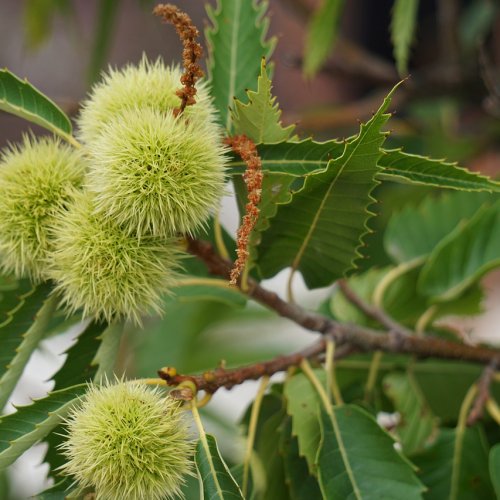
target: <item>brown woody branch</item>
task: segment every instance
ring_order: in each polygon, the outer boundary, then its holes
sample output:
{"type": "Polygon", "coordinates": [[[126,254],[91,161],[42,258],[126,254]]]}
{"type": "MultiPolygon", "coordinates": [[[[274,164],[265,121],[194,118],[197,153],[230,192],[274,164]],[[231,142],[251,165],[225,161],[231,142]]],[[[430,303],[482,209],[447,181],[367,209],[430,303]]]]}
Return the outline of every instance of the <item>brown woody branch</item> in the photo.
{"type": "MultiPolygon", "coordinates": [[[[498,363],[500,359],[500,350],[477,346],[456,343],[428,336],[422,337],[403,335],[397,331],[390,331],[386,333],[354,324],[343,324],[317,313],[308,311],[296,304],[289,303],[280,298],[277,294],[262,287],[258,282],[249,278],[247,284],[248,288],[242,291],[250,297],[280,315],[293,321],[306,329],[330,336],[335,341],[337,346],[347,345],[356,350],[371,352],[378,350],[392,353],[409,354],[422,358],[436,358],[454,360],[462,360],[481,364],[498,363]]],[[[209,242],[192,239],[188,239],[188,250],[204,262],[210,273],[229,280],[232,263],[218,256],[209,242]]]]}
{"type": "MultiPolygon", "coordinates": [[[[321,338],[320,340],[304,350],[285,356],[279,356],[269,361],[256,363],[233,369],[227,369],[220,367],[212,371],[208,371],[200,375],[185,375],[177,374],[176,370],[170,367],[162,368],[158,373],[161,378],[170,386],[175,386],[187,382],[191,382],[196,386],[197,390],[203,390],[210,394],[214,393],[221,387],[228,389],[240,384],[247,380],[255,380],[265,375],[271,376],[276,373],[287,370],[289,367],[297,366],[305,359],[314,360],[324,353],[326,346],[326,342],[325,338],[321,338]]],[[[347,346],[340,348],[335,352],[335,358],[339,359],[349,354],[351,349],[347,346]]],[[[192,399],[193,394],[189,391],[182,391],[178,394],[173,394],[179,399],[192,399]]]]}
{"type": "Polygon", "coordinates": [[[367,303],[352,290],[344,279],[338,281],[339,287],[346,298],[361,311],[368,316],[374,319],[390,331],[401,333],[403,335],[410,335],[412,332],[404,326],[399,323],[392,318],[381,309],[367,303]]]}
{"type": "Polygon", "coordinates": [[[486,366],[477,384],[478,391],[477,395],[467,419],[467,425],[471,426],[482,418],[483,416],[485,406],[490,396],[490,387],[497,369],[497,363],[494,359],[488,366],[486,366]]]}

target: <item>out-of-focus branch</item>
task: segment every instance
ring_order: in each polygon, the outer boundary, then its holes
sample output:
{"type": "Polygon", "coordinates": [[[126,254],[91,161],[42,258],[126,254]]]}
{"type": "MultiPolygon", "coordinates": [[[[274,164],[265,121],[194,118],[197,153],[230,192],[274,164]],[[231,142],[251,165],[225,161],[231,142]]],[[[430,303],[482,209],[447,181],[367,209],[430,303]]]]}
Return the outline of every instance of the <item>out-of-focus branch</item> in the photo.
{"type": "MultiPolygon", "coordinates": [[[[357,325],[340,323],[320,314],[307,310],[296,304],[287,302],[280,298],[277,294],[266,289],[254,280],[249,278],[246,287],[242,292],[276,313],[293,321],[306,329],[331,336],[337,346],[348,345],[357,350],[372,352],[377,350],[394,353],[409,354],[422,358],[458,359],[483,364],[496,363],[500,362],[500,350],[477,346],[466,345],[428,336],[418,337],[402,334],[396,331],[390,331],[386,333],[357,325]]],[[[211,244],[205,241],[188,238],[188,250],[204,262],[210,273],[229,279],[233,264],[216,254],[211,244]]]]}
{"type": "Polygon", "coordinates": [[[368,316],[374,319],[390,331],[400,332],[403,335],[409,335],[413,333],[404,326],[399,323],[392,318],[381,309],[372,305],[367,303],[352,290],[347,284],[346,280],[343,279],[338,281],[339,288],[347,299],[362,312],[368,316]]]}
{"type": "Polygon", "coordinates": [[[467,425],[470,426],[482,418],[485,406],[490,396],[490,387],[497,369],[497,362],[494,360],[485,368],[477,384],[478,390],[477,395],[467,419],[467,425]]]}
{"type": "MultiPolygon", "coordinates": [[[[309,347],[298,352],[285,356],[280,356],[268,361],[256,363],[232,369],[228,369],[220,367],[212,371],[208,371],[200,375],[182,375],[177,373],[175,369],[170,367],[162,368],[158,373],[160,377],[170,386],[177,386],[185,382],[191,382],[196,386],[197,390],[203,390],[210,394],[214,393],[221,387],[228,389],[240,384],[247,380],[255,380],[265,375],[270,376],[278,372],[286,370],[290,367],[299,365],[305,359],[314,360],[324,353],[326,348],[326,339],[322,338],[309,347]]],[[[335,359],[339,359],[350,353],[350,349],[347,345],[335,351],[335,359]]],[[[173,396],[182,399],[190,399],[195,395],[188,391],[181,391],[178,393],[173,393],[173,396]]]]}

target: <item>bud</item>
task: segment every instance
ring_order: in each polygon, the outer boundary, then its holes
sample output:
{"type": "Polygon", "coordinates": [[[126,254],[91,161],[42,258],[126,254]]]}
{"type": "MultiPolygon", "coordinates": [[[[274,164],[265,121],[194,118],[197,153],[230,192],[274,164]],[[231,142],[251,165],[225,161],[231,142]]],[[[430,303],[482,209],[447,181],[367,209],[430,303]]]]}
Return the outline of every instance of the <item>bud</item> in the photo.
{"type": "Polygon", "coordinates": [[[82,185],[85,168],[81,153],[51,137],[36,138],[26,135],[21,145],[13,145],[3,151],[0,163],[0,244],[1,266],[6,273],[13,273],[18,277],[30,277],[37,281],[45,278],[45,261],[51,249],[50,227],[55,217],[64,207],[74,190],[82,185]]]}
{"type": "Polygon", "coordinates": [[[163,500],[178,495],[186,474],[191,474],[193,446],[189,438],[189,431],[179,402],[163,395],[158,388],[152,389],[139,382],[119,382],[99,387],[91,386],[80,405],[72,410],[66,422],[68,439],[60,446],[68,461],[62,468],[63,472],[73,476],[82,488],[94,488],[97,498],[105,500],[163,500]]]}
{"type": "MultiPolygon", "coordinates": [[[[219,129],[214,123],[208,122],[203,125],[198,121],[189,119],[185,114],[175,117],[173,111],[163,112],[149,108],[127,110],[110,121],[102,130],[99,138],[94,141],[89,149],[92,160],[87,181],[87,188],[94,196],[97,211],[122,226],[129,234],[135,233],[141,238],[147,234],[164,237],[178,233],[192,233],[206,222],[209,217],[218,206],[224,191],[225,175],[225,148],[222,144],[219,129]]],[[[202,107],[199,103],[186,109],[202,107]]]]}
{"type": "Polygon", "coordinates": [[[53,227],[54,250],[50,261],[48,276],[56,282],[56,289],[60,294],[70,313],[82,308],[84,316],[91,316],[110,321],[121,319],[130,319],[140,324],[141,316],[149,312],[161,312],[162,295],[170,290],[175,284],[181,256],[177,240],[146,237],[139,239],[134,235],[129,235],[112,222],[95,213],[92,200],[87,193],[75,193],[67,212],[58,217],[53,227]]]}

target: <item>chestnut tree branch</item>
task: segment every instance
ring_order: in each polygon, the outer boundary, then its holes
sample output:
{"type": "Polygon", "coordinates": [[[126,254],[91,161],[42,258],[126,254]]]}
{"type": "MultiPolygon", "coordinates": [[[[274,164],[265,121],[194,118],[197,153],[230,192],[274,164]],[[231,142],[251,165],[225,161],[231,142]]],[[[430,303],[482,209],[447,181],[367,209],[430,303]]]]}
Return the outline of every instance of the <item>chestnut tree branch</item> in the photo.
{"type": "MultiPolygon", "coordinates": [[[[316,359],[325,352],[327,342],[323,336],[320,340],[303,350],[286,356],[279,356],[269,361],[256,363],[233,369],[228,369],[220,367],[212,371],[208,371],[200,375],[182,375],[177,373],[174,367],[165,367],[158,371],[159,376],[170,386],[177,386],[185,382],[191,382],[196,386],[197,390],[203,390],[210,394],[214,393],[221,387],[228,389],[240,384],[247,380],[255,380],[265,375],[270,376],[278,372],[286,370],[290,367],[297,366],[305,359],[311,360],[316,359]]],[[[351,353],[351,348],[347,345],[340,348],[335,351],[335,359],[339,359],[351,353]]],[[[181,391],[178,393],[174,393],[174,397],[181,399],[190,399],[195,395],[190,391],[181,391]]]]}
{"type": "Polygon", "coordinates": [[[400,332],[403,335],[412,335],[412,332],[404,326],[399,323],[392,318],[381,309],[372,305],[367,303],[352,290],[348,285],[346,280],[342,279],[338,281],[339,288],[347,299],[362,312],[368,316],[374,319],[390,331],[400,332]]]}
{"type": "MultiPolygon", "coordinates": [[[[289,303],[280,298],[277,294],[266,289],[253,279],[249,278],[247,283],[248,287],[243,292],[256,301],[280,315],[293,321],[306,329],[326,335],[330,335],[338,346],[346,344],[357,350],[371,352],[377,350],[386,352],[415,355],[420,358],[434,358],[469,361],[474,363],[487,364],[500,361],[500,350],[479,346],[466,345],[428,336],[424,337],[419,337],[404,335],[400,332],[392,330],[386,333],[354,324],[343,324],[325,316],[305,309],[296,304],[289,303]]],[[[216,254],[211,244],[205,241],[188,238],[188,250],[204,262],[210,273],[229,279],[233,263],[222,258],[216,254]]]]}

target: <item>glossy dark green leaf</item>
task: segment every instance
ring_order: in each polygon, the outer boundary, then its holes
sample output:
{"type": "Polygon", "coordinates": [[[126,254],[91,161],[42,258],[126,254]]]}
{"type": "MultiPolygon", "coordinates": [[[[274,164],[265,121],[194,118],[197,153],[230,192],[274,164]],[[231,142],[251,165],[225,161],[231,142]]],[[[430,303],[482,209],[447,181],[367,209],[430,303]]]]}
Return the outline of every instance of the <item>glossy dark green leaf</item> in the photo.
{"type": "Polygon", "coordinates": [[[487,177],[460,167],[455,163],[450,163],[443,160],[438,160],[407,153],[400,150],[385,150],[378,163],[383,169],[378,177],[382,180],[397,181],[465,191],[479,191],[500,192],[500,183],[487,177]]]}
{"type": "Polygon", "coordinates": [[[65,352],[67,357],[63,365],[60,369],[53,377],[55,385],[54,390],[91,381],[97,370],[97,365],[94,360],[97,351],[101,343],[100,339],[103,332],[106,328],[106,324],[98,322],[92,321],[88,325],[76,339],[75,343],[65,352]]]}
{"type": "MultiPolygon", "coordinates": [[[[283,173],[298,177],[306,176],[326,169],[329,161],[340,157],[344,153],[345,143],[334,140],[323,142],[318,142],[309,138],[301,141],[293,142],[283,142],[276,144],[262,144],[258,146],[258,151],[262,161],[262,169],[266,174],[267,172],[276,174],[283,173]]],[[[245,169],[245,164],[238,156],[232,156],[229,166],[229,172],[234,175],[241,175],[245,169]]]]}
{"type": "Polygon", "coordinates": [[[334,406],[329,414],[322,407],[321,414],[321,443],[317,458],[319,483],[324,498],[331,500],[351,498],[360,499],[421,499],[424,488],[416,476],[412,465],[395,450],[393,438],[379,426],[373,417],[360,408],[353,405],[334,406]]]}
{"type": "Polygon", "coordinates": [[[286,483],[289,489],[289,498],[292,500],[309,500],[317,498],[321,498],[321,492],[316,478],[312,475],[309,472],[306,460],[299,455],[298,439],[292,435],[291,418],[288,418],[282,426],[279,446],[283,459],[286,483]]]}
{"type": "Polygon", "coordinates": [[[72,128],[70,120],[58,106],[34,87],[28,81],[19,79],[19,78],[6,69],[0,70],[0,109],[25,119],[43,127],[59,135],[74,145],[75,141],[72,136],[72,128]]]}
{"type": "Polygon", "coordinates": [[[58,299],[55,295],[50,296],[50,285],[39,285],[20,297],[20,300],[15,309],[10,311],[7,318],[0,327],[0,408],[4,407],[7,402],[32,354],[47,332],[53,314],[56,308],[58,299]]]}
{"type": "Polygon", "coordinates": [[[42,439],[55,427],[59,424],[79,397],[83,395],[87,388],[86,383],[50,393],[46,398],[35,400],[31,405],[19,407],[16,412],[0,418],[0,469],[12,464],[21,454],[42,439]]]}
{"type": "Polygon", "coordinates": [[[215,105],[219,113],[221,122],[229,131],[231,127],[231,116],[229,112],[235,97],[241,100],[245,99],[245,90],[252,87],[255,83],[260,73],[261,57],[269,58],[277,41],[273,38],[266,41],[269,20],[266,15],[268,5],[266,1],[257,2],[246,0],[218,0],[216,9],[207,4],[207,12],[212,25],[205,31],[210,55],[208,63],[209,76],[211,84],[211,90],[215,105]]]}
{"type": "Polygon", "coordinates": [[[377,163],[385,136],[381,131],[389,116],[385,112],[390,103],[391,93],[370,121],[362,125],[358,137],[346,143],[343,155],[339,158],[329,162],[327,170],[307,177],[301,190],[295,193],[290,203],[279,206],[276,216],[270,219],[270,227],[264,234],[258,250],[259,254],[258,264],[263,277],[271,277],[285,267],[291,267],[293,271],[301,271],[308,288],[315,288],[328,285],[353,267],[355,261],[360,255],[358,250],[362,243],[362,237],[368,230],[366,224],[372,213],[367,210],[374,200],[370,193],[378,183],[374,178],[379,169],[377,163]]]}
{"type": "Polygon", "coordinates": [[[199,473],[203,491],[204,498],[224,500],[229,499],[243,499],[240,489],[221,456],[217,446],[216,440],[213,436],[206,434],[205,439],[200,438],[196,446],[195,460],[197,469],[199,473]]]}

